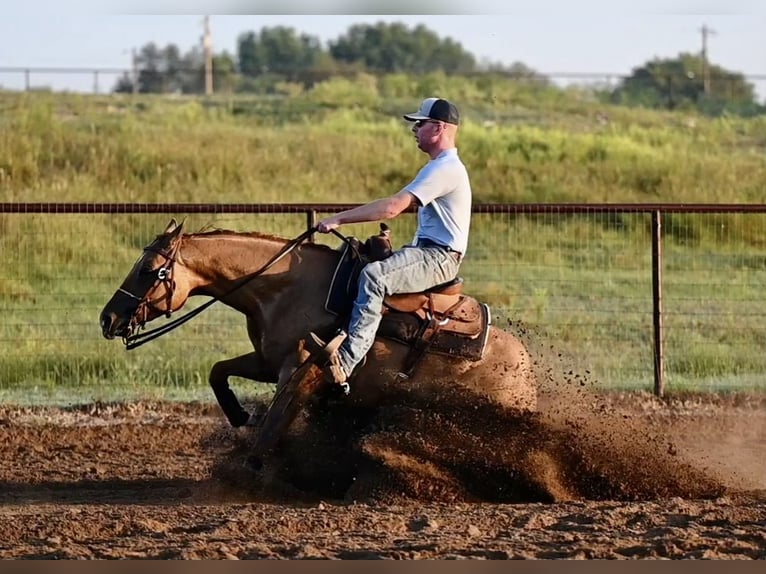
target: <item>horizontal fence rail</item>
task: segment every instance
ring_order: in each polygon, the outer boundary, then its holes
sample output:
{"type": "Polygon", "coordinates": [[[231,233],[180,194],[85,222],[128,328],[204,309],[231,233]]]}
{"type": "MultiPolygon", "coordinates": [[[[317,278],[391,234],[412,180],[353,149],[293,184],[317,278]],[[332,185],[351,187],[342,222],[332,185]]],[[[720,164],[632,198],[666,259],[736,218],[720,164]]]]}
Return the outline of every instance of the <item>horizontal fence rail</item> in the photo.
{"type": "MultiPolygon", "coordinates": [[[[496,325],[522,333],[539,356],[565,356],[568,363],[606,389],[651,388],[660,397],[669,389],[722,390],[765,387],[766,304],[761,292],[766,278],[766,205],[654,204],[475,204],[469,249],[461,270],[467,292],[490,304],[496,325]]],[[[0,333],[6,351],[0,359],[0,391],[34,389],[39,393],[55,393],[57,386],[79,380],[97,399],[111,387],[131,388],[153,383],[163,390],[205,385],[212,363],[250,351],[242,316],[220,304],[171,334],[128,354],[119,343],[102,339],[97,321],[100,310],[125,277],[142,248],[164,229],[170,217],[185,221],[187,233],[216,227],[294,237],[313,225],[322,215],[357,206],[353,204],[242,204],[0,203],[0,242],[5,264],[0,274],[0,302],[4,317],[0,333]]],[[[415,231],[415,218],[410,212],[391,222],[395,245],[407,244],[415,231]]],[[[344,227],[344,233],[363,237],[376,231],[375,223],[344,227]]],[[[335,237],[315,234],[314,240],[334,245],[335,237]]]]}
{"type": "MultiPolygon", "coordinates": [[[[285,214],[321,212],[331,213],[356,207],[360,204],[328,203],[297,203],[287,204],[229,203],[225,204],[207,203],[52,203],[35,202],[33,203],[0,203],[0,213],[102,213],[106,214],[155,213],[173,214],[178,213],[194,213],[285,214]]],[[[566,203],[560,204],[540,203],[518,204],[496,203],[485,203],[472,206],[472,213],[485,214],[533,213],[538,214],[550,213],[576,214],[621,212],[619,213],[766,213],[766,204],[728,204],[608,203],[591,204],[583,203],[566,203]]]]}

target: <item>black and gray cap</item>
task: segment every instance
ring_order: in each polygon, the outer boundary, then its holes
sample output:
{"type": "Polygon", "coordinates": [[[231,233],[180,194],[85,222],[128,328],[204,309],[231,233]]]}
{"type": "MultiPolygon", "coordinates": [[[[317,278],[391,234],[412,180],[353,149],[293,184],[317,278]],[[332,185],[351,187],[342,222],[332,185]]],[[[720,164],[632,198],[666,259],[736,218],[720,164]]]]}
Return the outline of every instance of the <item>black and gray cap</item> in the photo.
{"type": "Polygon", "coordinates": [[[445,99],[432,97],[423,100],[417,112],[402,116],[408,121],[429,120],[436,120],[456,125],[459,125],[459,113],[455,105],[445,99]]]}

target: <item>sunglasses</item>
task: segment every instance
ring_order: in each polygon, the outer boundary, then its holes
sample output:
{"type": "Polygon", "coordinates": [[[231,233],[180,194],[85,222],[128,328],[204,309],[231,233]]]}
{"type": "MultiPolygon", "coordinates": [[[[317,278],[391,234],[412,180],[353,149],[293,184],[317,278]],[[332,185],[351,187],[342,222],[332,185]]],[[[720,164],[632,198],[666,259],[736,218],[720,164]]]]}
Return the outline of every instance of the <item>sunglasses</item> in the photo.
{"type": "Polygon", "coordinates": [[[417,129],[419,129],[428,123],[438,124],[442,123],[440,121],[436,120],[416,120],[414,124],[417,129]]]}

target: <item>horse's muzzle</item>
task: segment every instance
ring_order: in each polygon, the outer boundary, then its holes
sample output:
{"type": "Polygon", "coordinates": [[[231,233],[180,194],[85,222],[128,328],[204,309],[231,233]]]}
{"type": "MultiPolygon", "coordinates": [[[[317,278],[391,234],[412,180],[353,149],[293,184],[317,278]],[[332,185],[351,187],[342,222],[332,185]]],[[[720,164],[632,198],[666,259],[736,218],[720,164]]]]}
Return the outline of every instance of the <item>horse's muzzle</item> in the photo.
{"type": "Polygon", "coordinates": [[[127,326],[124,322],[120,321],[120,319],[115,313],[105,313],[107,312],[101,314],[100,323],[102,334],[106,339],[114,339],[115,337],[122,336],[125,334],[127,326]]]}

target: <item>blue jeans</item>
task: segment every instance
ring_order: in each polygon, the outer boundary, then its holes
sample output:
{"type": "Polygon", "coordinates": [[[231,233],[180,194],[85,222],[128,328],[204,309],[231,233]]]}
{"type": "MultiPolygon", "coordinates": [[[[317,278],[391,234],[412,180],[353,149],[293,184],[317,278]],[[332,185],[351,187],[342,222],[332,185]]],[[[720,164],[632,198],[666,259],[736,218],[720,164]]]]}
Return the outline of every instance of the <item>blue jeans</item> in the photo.
{"type": "Polygon", "coordinates": [[[367,264],[360,273],[358,293],[351,314],[347,338],[338,350],[340,362],[346,374],[350,376],[356,366],[362,361],[372,345],[382,317],[383,300],[385,296],[391,294],[420,292],[453,279],[457,276],[460,264],[460,256],[438,245],[427,247],[405,247],[396,251],[386,259],[367,264]]]}

